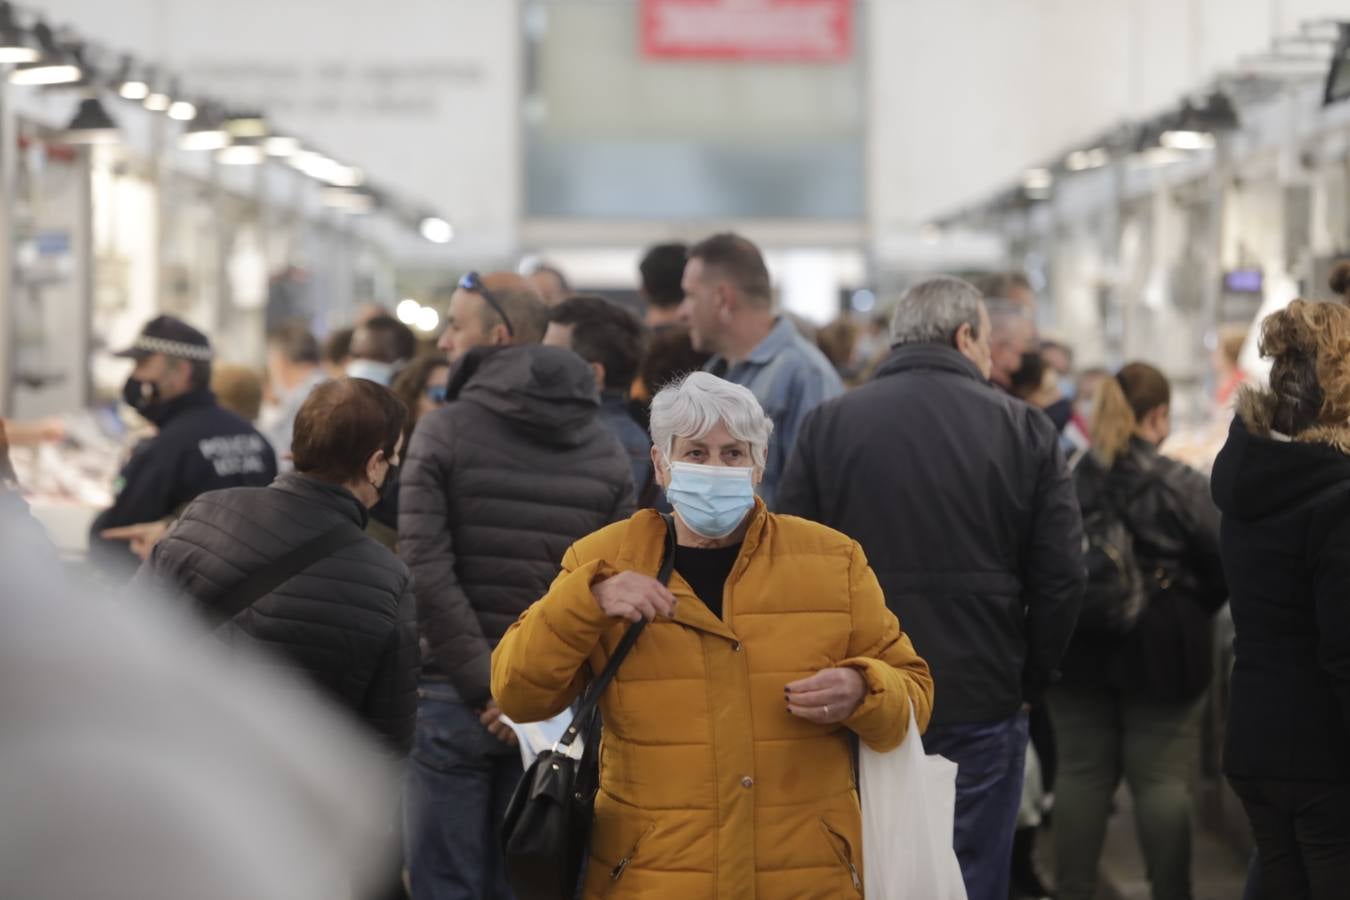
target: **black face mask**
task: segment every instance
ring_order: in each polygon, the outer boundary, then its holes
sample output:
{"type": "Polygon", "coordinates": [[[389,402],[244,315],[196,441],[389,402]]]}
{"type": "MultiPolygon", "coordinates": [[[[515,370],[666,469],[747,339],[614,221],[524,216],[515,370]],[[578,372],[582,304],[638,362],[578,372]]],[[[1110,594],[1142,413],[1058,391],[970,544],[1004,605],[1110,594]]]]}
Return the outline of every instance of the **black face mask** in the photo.
{"type": "Polygon", "coordinates": [[[158,384],[129,377],[124,385],[123,392],[123,400],[145,418],[153,423],[157,423],[161,417],[162,407],[162,395],[158,384]]]}
{"type": "Polygon", "coordinates": [[[1010,375],[1010,380],[1014,390],[1023,389],[1033,393],[1039,388],[1046,368],[1042,358],[1038,352],[1027,352],[1022,355],[1018,369],[1010,375]]]}
{"type": "Polygon", "coordinates": [[[378,504],[389,504],[396,501],[399,487],[399,464],[391,464],[381,485],[377,486],[371,481],[371,486],[375,488],[379,495],[378,504]]]}

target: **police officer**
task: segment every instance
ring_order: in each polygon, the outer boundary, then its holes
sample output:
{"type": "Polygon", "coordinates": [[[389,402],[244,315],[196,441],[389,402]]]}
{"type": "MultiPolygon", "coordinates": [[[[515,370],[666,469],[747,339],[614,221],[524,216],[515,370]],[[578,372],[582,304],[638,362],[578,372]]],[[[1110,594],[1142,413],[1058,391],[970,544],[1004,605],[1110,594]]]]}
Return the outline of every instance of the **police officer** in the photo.
{"type": "Polygon", "coordinates": [[[129,540],[138,552],[148,539],[149,545],[163,532],[164,524],[200,493],[223,488],[268,485],[277,474],[276,456],[269,444],[248,422],[220,407],[209,388],[213,351],[206,336],[177,318],[162,315],[149,322],[131,347],[115,355],[136,360],[136,365],[124,388],[123,400],[157,428],[158,434],[136,446],[117,479],[114,505],[98,516],[92,526],[90,554],[101,562],[132,568],[138,561],[129,540]]]}

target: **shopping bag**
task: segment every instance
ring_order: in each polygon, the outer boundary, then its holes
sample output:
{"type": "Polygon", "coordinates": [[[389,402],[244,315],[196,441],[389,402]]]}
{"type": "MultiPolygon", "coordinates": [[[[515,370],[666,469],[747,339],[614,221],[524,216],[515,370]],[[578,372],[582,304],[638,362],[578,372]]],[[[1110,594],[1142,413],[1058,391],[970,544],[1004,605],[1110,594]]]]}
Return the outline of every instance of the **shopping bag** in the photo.
{"type": "Polygon", "coordinates": [[[523,769],[528,770],[537,756],[557,743],[571,722],[572,712],[568,709],[551,719],[529,723],[517,723],[502,713],[499,720],[513,729],[516,735],[521,756],[523,769]]]}
{"type": "Polygon", "coordinates": [[[868,900],[968,900],[954,845],[954,819],[957,764],[939,756],[925,755],[914,717],[912,700],[910,704],[911,723],[906,738],[898,748],[886,753],[878,753],[861,744],[859,774],[863,830],[864,883],[868,900]]]}

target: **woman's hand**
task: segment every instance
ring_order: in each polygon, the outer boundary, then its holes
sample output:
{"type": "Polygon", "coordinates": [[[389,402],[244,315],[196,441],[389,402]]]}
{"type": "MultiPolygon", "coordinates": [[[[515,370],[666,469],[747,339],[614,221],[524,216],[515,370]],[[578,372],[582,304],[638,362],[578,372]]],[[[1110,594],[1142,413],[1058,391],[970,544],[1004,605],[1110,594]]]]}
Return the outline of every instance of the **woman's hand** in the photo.
{"type": "Polygon", "coordinates": [[[790,683],[784,688],[789,714],[820,724],[840,723],[850,717],[861,703],[866,693],[866,683],[861,673],[853,668],[825,668],[810,677],[790,683]]]}
{"type": "Polygon", "coordinates": [[[654,620],[657,616],[674,617],[677,600],[673,594],[657,579],[631,571],[625,571],[592,585],[591,591],[601,609],[609,616],[635,622],[641,619],[654,620]]]}

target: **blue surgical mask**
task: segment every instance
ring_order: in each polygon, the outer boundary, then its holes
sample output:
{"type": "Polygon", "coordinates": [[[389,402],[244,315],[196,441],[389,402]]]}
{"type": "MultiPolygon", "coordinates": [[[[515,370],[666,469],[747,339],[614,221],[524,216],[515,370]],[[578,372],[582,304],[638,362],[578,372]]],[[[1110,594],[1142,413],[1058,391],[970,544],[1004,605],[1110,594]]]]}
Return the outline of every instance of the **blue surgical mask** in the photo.
{"type": "Polygon", "coordinates": [[[749,467],[726,467],[675,462],[671,464],[671,481],[666,490],[667,497],[685,525],[699,536],[709,539],[721,539],[735,531],[742,523],[754,505],[753,469],[749,467]]]}
{"type": "Polygon", "coordinates": [[[1071,376],[1060,376],[1059,381],[1059,389],[1063,399],[1074,400],[1077,392],[1077,381],[1071,376]]]}
{"type": "Polygon", "coordinates": [[[386,387],[391,384],[397,369],[393,364],[364,359],[353,359],[348,364],[345,371],[348,377],[369,380],[386,387]]]}

